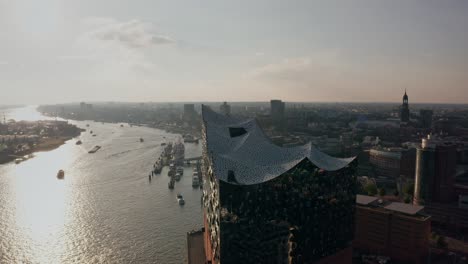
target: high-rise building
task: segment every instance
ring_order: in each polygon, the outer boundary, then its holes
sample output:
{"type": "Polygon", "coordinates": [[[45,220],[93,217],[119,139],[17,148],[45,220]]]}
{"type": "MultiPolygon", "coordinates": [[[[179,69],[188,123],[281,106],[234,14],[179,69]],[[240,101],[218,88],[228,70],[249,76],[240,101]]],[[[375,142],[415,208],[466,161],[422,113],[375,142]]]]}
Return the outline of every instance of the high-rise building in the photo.
{"type": "Polygon", "coordinates": [[[431,128],[432,126],[432,122],[433,112],[432,110],[422,109],[420,111],[420,119],[421,127],[426,128],[431,128]]]}
{"type": "Polygon", "coordinates": [[[275,125],[280,125],[284,122],[285,114],[285,103],[280,100],[271,100],[270,103],[270,113],[272,120],[275,125]]]}
{"type": "Polygon", "coordinates": [[[421,147],[417,148],[415,178],[414,201],[415,204],[423,204],[433,202],[450,202],[454,200],[454,178],[456,171],[456,154],[457,149],[456,145],[442,140],[437,140],[430,135],[426,138],[422,139],[421,147]]]}
{"type": "Polygon", "coordinates": [[[375,170],[376,176],[396,179],[401,176],[408,178],[413,178],[415,171],[415,153],[414,149],[394,148],[389,148],[375,147],[369,150],[369,161],[375,170]]]}
{"type": "Polygon", "coordinates": [[[362,195],[357,195],[356,206],[356,221],[355,238],[353,245],[357,252],[361,251],[368,253],[388,256],[395,260],[405,263],[427,263],[428,252],[429,248],[429,238],[431,231],[431,217],[423,213],[424,207],[396,202],[387,202],[374,197],[362,195]]]}
{"type": "Polygon", "coordinates": [[[224,102],[220,107],[220,112],[225,115],[228,116],[231,114],[231,107],[228,103],[227,105],[227,102],[224,102]]]}
{"type": "Polygon", "coordinates": [[[401,122],[408,123],[410,120],[410,116],[409,105],[408,96],[405,89],[405,93],[403,97],[403,103],[401,107],[401,122]]]}
{"type": "Polygon", "coordinates": [[[192,120],[194,119],[196,115],[195,106],[194,104],[184,104],[183,119],[187,121],[192,120]]]}
{"type": "Polygon", "coordinates": [[[354,214],[357,181],[354,173],[357,162],[354,158],[342,159],[334,158],[321,152],[310,144],[303,146],[284,148],[275,145],[265,136],[255,120],[240,120],[217,113],[202,105],[203,131],[203,167],[204,245],[207,261],[214,264],[245,263],[351,263],[351,242],[353,238],[354,214]]]}

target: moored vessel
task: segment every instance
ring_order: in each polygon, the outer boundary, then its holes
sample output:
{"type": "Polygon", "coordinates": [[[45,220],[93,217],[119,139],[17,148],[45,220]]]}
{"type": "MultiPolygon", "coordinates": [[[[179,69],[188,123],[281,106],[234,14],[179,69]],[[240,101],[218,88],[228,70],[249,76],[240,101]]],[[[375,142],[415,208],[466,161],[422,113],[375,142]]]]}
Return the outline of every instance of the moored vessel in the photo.
{"type": "Polygon", "coordinates": [[[100,149],[101,149],[101,146],[96,145],[93,149],[91,149],[88,153],[92,154],[95,153],[100,149]]]}
{"type": "Polygon", "coordinates": [[[180,205],[184,205],[185,204],[185,200],[184,200],[182,195],[180,194],[181,193],[177,194],[177,200],[179,204],[180,205]]]}

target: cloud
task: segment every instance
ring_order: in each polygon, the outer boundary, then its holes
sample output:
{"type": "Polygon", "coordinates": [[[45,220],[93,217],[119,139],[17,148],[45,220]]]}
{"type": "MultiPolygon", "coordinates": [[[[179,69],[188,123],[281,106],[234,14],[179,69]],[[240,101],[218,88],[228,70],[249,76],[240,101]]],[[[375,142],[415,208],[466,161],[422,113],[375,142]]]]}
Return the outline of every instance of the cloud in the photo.
{"type": "Polygon", "coordinates": [[[309,59],[311,58],[305,57],[303,58],[289,58],[279,62],[269,64],[252,69],[248,74],[248,76],[261,79],[289,79],[294,80],[303,75],[307,73],[311,64],[309,59]]]}
{"type": "Polygon", "coordinates": [[[152,78],[158,70],[157,59],[156,54],[160,54],[165,51],[171,51],[176,40],[168,36],[157,33],[153,24],[136,19],[121,21],[114,18],[100,17],[94,17],[82,20],[80,25],[81,27],[74,43],[70,46],[68,51],[57,57],[57,60],[77,71],[88,74],[88,78],[113,80],[122,79],[139,79],[143,76],[152,78]]]}
{"type": "Polygon", "coordinates": [[[278,80],[294,82],[308,82],[316,78],[313,76],[319,76],[326,73],[328,74],[335,73],[347,68],[347,64],[341,60],[337,51],[325,51],[302,57],[288,58],[284,59],[281,61],[260,66],[252,69],[247,73],[247,77],[260,80],[280,81],[278,80]]]}
{"type": "Polygon", "coordinates": [[[89,18],[83,21],[84,25],[89,28],[86,34],[87,38],[108,42],[116,43],[132,49],[147,48],[152,46],[177,43],[174,39],[165,35],[156,33],[152,24],[135,19],[127,21],[120,21],[110,18],[89,18]]]}
{"type": "Polygon", "coordinates": [[[257,66],[246,72],[243,80],[249,82],[258,89],[262,89],[271,93],[282,94],[290,100],[294,100],[298,101],[305,100],[332,100],[332,101],[345,99],[347,96],[351,96],[349,87],[359,87],[361,74],[352,62],[348,60],[335,50],[327,50],[319,52],[311,53],[306,56],[286,58],[272,63],[257,66]]]}

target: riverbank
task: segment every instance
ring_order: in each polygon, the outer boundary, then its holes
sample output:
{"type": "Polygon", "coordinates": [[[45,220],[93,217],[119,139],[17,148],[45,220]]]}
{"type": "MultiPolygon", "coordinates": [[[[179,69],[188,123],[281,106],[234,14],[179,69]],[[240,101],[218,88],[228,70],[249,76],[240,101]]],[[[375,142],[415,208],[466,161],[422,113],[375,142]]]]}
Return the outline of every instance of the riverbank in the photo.
{"type": "Polygon", "coordinates": [[[42,139],[32,147],[19,152],[13,153],[6,153],[0,152],[0,165],[8,163],[13,161],[18,158],[24,157],[24,156],[40,152],[45,152],[50,151],[56,149],[64,144],[69,140],[70,140],[74,137],[58,137],[54,138],[46,138],[42,139]]]}
{"type": "Polygon", "coordinates": [[[0,164],[4,164],[34,153],[36,152],[47,151],[55,149],[62,145],[69,140],[80,135],[84,130],[79,128],[76,126],[65,121],[42,120],[38,121],[19,121],[17,122],[13,120],[4,124],[0,124],[0,164]]]}

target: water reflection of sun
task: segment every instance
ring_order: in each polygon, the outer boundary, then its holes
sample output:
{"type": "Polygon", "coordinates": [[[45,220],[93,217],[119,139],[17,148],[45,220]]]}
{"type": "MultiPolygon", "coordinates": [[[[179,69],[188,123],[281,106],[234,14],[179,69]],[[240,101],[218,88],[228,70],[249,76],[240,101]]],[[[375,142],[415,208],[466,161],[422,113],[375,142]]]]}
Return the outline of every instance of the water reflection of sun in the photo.
{"type": "Polygon", "coordinates": [[[5,119],[10,120],[8,119],[13,119],[17,121],[21,120],[28,121],[34,121],[48,119],[52,119],[52,118],[44,116],[36,110],[37,106],[29,106],[25,107],[15,108],[0,111],[2,122],[5,114],[5,119]]]}
{"type": "MultiPolygon", "coordinates": [[[[60,263],[61,256],[64,255],[67,242],[66,232],[65,228],[69,220],[67,216],[69,211],[71,185],[64,180],[58,180],[56,176],[58,169],[54,166],[49,164],[62,164],[66,163],[67,155],[61,157],[62,160],[51,161],[46,153],[41,153],[37,160],[33,159],[26,162],[20,166],[16,167],[15,179],[16,215],[16,224],[18,230],[28,243],[25,261],[35,263],[60,263]],[[37,162],[41,162],[42,166],[37,166],[37,162]]],[[[51,156],[57,159],[57,155],[51,156]]]]}

